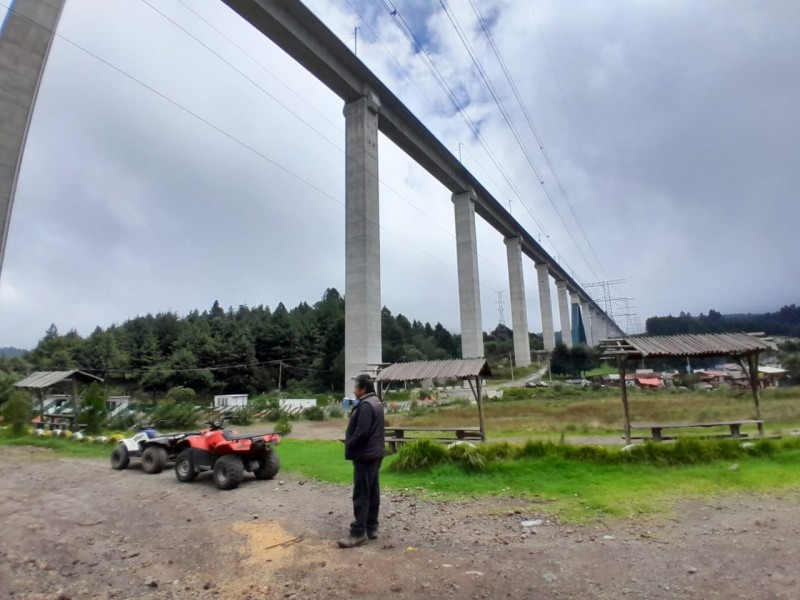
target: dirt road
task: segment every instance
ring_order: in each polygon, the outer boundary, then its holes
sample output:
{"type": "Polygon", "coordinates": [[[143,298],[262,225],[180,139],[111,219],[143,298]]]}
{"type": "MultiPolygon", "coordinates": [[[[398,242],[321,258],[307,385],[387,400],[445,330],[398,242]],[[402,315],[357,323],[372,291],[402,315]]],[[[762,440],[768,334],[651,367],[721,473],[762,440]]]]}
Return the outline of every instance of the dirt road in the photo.
{"type": "Polygon", "coordinates": [[[2,481],[0,488],[0,598],[62,600],[91,598],[202,599],[486,598],[800,598],[800,492],[780,497],[747,496],[686,502],[671,517],[579,526],[557,524],[537,510],[537,505],[521,499],[479,500],[444,505],[422,501],[407,493],[388,492],[383,496],[381,536],[364,548],[337,550],[333,540],[345,533],[349,517],[349,489],[282,474],[280,480],[266,482],[248,479],[236,491],[220,492],[207,477],[192,484],[179,484],[171,470],[151,477],[137,468],[117,473],[103,460],[56,458],[43,449],[1,447],[2,481]]]}

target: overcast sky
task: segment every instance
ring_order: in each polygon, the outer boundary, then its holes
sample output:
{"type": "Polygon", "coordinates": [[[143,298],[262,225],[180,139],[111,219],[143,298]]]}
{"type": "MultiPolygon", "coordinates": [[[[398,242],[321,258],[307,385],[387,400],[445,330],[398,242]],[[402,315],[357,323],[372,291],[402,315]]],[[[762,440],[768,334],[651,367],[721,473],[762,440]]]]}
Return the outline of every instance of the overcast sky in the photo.
{"type": "MultiPolygon", "coordinates": [[[[800,201],[800,4],[793,0],[762,2],[481,0],[476,3],[528,115],[523,112],[469,0],[449,0],[452,16],[467,38],[544,184],[539,181],[441,4],[427,0],[394,0],[396,20],[375,0],[308,0],[307,5],[352,50],[357,43],[358,56],[572,274],[579,283],[626,280],[609,288],[611,297],[625,297],[642,324],[647,317],[688,312],[762,312],[800,301],[800,201]],[[396,24],[406,22],[482,137],[478,140],[396,24]]],[[[216,299],[224,306],[315,303],[329,286],[344,291],[344,120],[340,100],[218,0],[67,0],[42,84],[26,148],[0,283],[0,346],[33,347],[53,322],[63,334],[74,327],[82,336],[139,314],[209,308],[216,299]]],[[[459,330],[454,213],[449,192],[382,136],[380,140],[382,301],[393,313],[459,330]]],[[[500,235],[478,220],[483,329],[492,330],[499,320],[498,297],[503,298],[505,323],[511,326],[505,246],[500,235]]],[[[534,267],[525,259],[529,329],[541,331],[534,267]]],[[[620,315],[622,329],[633,324],[620,315]]]]}

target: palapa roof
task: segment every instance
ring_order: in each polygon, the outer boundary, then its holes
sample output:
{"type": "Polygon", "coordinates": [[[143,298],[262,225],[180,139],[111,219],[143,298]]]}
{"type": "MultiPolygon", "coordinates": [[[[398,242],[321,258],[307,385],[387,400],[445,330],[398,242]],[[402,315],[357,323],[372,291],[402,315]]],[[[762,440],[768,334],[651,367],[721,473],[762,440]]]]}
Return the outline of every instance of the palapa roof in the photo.
{"type": "Polygon", "coordinates": [[[741,356],[776,349],[775,344],[769,339],[746,333],[727,333],[723,334],[694,334],[663,336],[633,336],[622,338],[603,340],[599,343],[603,357],[621,356],[629,358],[728,356],[741,356]]]}
{"type": "Polygon", "coordinates": [[[464,359],[441,360],[435,361],[421,361],[394,363],[380,371],[376,377],[376,381],[387,382],[422,381],[432,379],[468,379],[492,375],[485,357],[464,359]]]}
{"type": "Polygon", "coordinates": [[[102,382],[103,379],[91,374],[76,370],[68,371],[41,371],[35,372],[24,379],[14,384],[15,387],[27,389],[40,389],[47,388],[67,380],[76,380],[85,383],[102,382]]]}

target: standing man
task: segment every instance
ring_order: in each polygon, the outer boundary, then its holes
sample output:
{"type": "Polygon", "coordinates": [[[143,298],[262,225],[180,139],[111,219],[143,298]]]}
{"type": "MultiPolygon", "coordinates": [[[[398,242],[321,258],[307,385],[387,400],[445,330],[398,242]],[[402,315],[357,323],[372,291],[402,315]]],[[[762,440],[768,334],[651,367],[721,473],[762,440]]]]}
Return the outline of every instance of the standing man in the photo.
{"type": "Polygon", "coordinates": [[[350,526],[350,535],[337,541],[340,548],[350,548],[364,544],[369,539],[377,539],[380,498],[379,472],[385,450],[384,426],[384,410],[382,404],[375,394],[374,383],[369,375],[362,374],[356,377],[354,386],[355,406],[351,411],[345,438],[345,459],[353,461],[353,505],[354,519],[350,526]]]}

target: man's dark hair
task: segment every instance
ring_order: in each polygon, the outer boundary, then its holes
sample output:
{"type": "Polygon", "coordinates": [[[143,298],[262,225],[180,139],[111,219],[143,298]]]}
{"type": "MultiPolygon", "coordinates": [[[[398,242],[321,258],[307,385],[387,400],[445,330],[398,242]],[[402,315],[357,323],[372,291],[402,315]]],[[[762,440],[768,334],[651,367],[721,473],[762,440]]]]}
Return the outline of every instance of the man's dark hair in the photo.
{"type": "Polygon", "coordinates": [[[370,375],[366,374],[360,374],[355,379],[355,384],[359,389],[363,389],[368,393],[375,393],[374,383],[370,375]]]}

